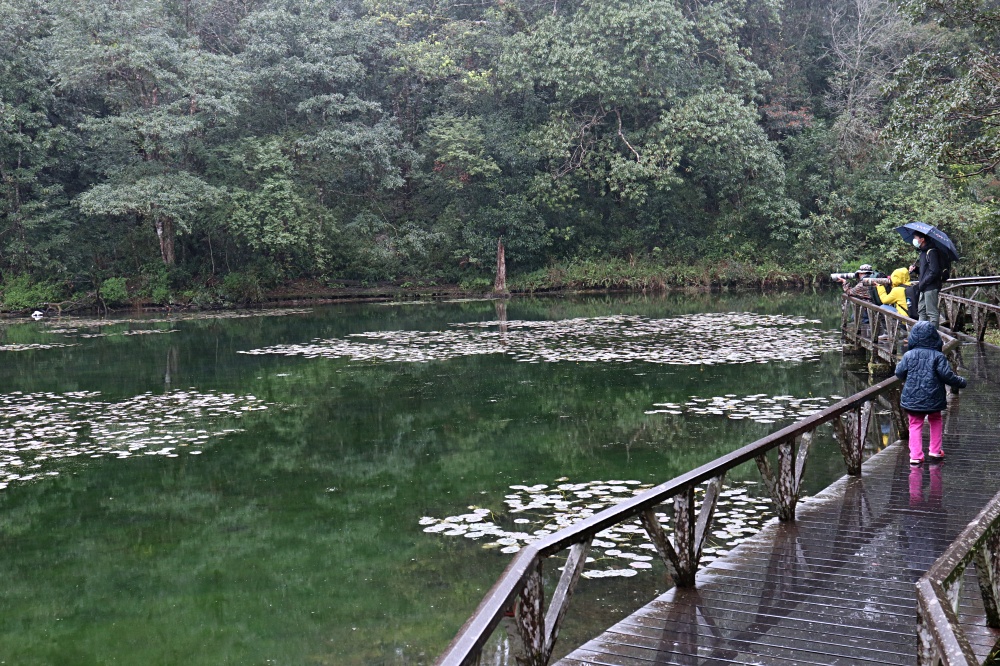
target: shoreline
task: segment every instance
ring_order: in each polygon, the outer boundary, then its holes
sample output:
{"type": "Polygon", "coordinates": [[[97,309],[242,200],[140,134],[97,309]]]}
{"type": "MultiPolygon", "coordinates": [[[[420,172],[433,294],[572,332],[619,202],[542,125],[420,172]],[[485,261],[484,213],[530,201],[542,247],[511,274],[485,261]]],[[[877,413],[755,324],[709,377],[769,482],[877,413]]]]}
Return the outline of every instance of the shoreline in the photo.
{"type": "MultiPolygon", "coordinates": [[[[651,288],[554,286],[542,289],[511,289],[505,296],[479,290],[463,289],[460,285],[422,286],[403,287],[393,284],[359,287],[326,287],[319,285],[288,285],[264,292],[257,303],[221,303],[209,305],[182,303],[163,305],[147,301],[137,301],[127,305],[108,307],[95,303],[61,311],[51,307],[45,310],[45,318],[64,316],[85,316],[134,313],[227,311],[331,305],[345,303],[371,303],[397,301],[438,301],[452,299],[501,300],[522,296],[542,296],[557,297],[627,293],[652,295],[657,294],[710,293],[764,291],[777,291],[799,288],[824,288],[827,284],[806,280],[795,280],[772,283],[707,284],[701,283],[651,288]]],[[[0,321],[31,320],[31,311],[42,309],[38,307],[11,312],[0,312],[0,321]]]]}

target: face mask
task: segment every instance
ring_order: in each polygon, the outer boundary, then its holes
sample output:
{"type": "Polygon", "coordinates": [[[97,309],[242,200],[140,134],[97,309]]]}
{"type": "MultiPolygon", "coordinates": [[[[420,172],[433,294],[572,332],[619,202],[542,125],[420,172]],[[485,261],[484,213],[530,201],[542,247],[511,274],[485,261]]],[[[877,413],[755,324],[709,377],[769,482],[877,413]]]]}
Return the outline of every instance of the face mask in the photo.
{"type": "Polygon", "coordinates": [[[914,237],[912,241],[913,246],[918,249],[921,249],[922,245],[922,244],[921,240],[915,237],[914,237]]]}

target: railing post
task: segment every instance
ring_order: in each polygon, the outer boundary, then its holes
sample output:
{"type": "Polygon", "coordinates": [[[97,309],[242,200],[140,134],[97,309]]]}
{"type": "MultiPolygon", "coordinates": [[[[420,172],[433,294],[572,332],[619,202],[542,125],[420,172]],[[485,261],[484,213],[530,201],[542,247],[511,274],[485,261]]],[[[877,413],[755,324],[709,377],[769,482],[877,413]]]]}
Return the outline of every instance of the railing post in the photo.
{"type": "Polygon", "coordinates": [[[977,306],[972,307],[973,313],[973,325],[976,339],[980,341],[984,339],[986,327],[987,319],[986,313],[983,311],[984,309],[977,306]]]}
{"type": "Polygon", "coordinates": [[[866,401],[859,407],[845,414],[834,421],[838,442],[847,467],[847,474],[855,476],[860,476],[864,447],[867,439],[872,408],[872,401],[866,401]]]}
{"type": "Polygon", "coordinates": [[[518,666],[545,666],[547,661],[543,659],[545,629],[543,612],[544,604],[542,581],[542,558],[537,558],[525,582],[524,588],[515,602],[512,614],[504,618],[504,625],[510,639],[513,653],[518,666]]]}
{"type": "Polygon", "coordinates": [[[674,583],[679,587],[693,587],[697,565],[697,561],[695,557],[695,529],[696,521],[694,509],[694,486],[689,486],[674,498],[674,544],[678,562],[678,576],[674,583]]]}
{"type": "Polygon", "coordinates": [[[801,480],[804,472],[809,449],[813,435],[811,431],[797,439],[781,443],[778,448],[778,474],[775,475],[768,460],[764,454],[756,456],[755,460],[762,477],[776,507],[776,512],[780,521],[785,522],[794,521],[801,480]]]}
{"type": "Polygon", "coordinates": [[[672,544],[665,534],[653,509],[647,509],[640,514],[640,520],[666,567],[670,576],[677,587],[693,587],[704,545],[707,538],[724,480],[724,474],[710,480],[707,485],[705,496],[699,511],[695,514],[694,490],[693,486],[686,487],[674,499],[674,539],[672,544]]]}
{"type": "Polygon", "coordinates": [[[900,402],[901,398],[901,385],[897,385],[888,391],[886,397],[889,402],[892,425],[895,432],[896,439],[904,443],[908,442],[909,438],[908,420],[905,411],[901,406],[900,402]]]}
{"type": "Polygon", "coordinates": [[[987,627],[1000,628],[1000,530],[995,530],[975,554],[975,565],[980,589],[983,601],[987,627]]]}
{"type": "Polygon", "coordinates": [[[592,541],[592,537],[585,541],[571,546],[569,554],[557,587],[552,597],[548,611],[545,616],[544,631],[544,663],[548,663],[554,648],[559,632],[563,618],[568,608],[570,598],[582,573],[592,541]]]}
{"type": "Polygon", "coordinates": [[[940,662],[934,640],[927,623],[926,617],[922,609],[918,609],[917,622],[917,666],[937,666],[940,662]]]}

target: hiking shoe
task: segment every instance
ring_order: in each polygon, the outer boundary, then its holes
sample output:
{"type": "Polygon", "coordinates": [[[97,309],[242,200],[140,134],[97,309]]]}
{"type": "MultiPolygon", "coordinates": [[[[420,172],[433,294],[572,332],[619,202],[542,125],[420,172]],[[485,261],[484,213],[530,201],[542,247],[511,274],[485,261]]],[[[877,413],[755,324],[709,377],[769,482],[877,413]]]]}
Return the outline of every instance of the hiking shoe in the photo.
{"type": "Polygon", "coordinates": [[[923,463],[923,459],[914,458],[910,458],[910,465],[917,466],[915,465],[920,465],[923,463]]]}

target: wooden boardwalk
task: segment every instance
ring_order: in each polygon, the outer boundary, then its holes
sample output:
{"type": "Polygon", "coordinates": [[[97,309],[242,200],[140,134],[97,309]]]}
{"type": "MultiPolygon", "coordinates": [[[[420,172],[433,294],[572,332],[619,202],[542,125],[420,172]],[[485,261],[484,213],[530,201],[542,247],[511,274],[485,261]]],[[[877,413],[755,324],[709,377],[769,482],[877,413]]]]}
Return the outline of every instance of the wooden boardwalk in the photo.
{"type": "MultiPolygon", "coordinates": [[[[696,575],[696,587],[672,589],[559,661],[563,666],[675,664],[679,665],[916,664],[916,605],[914,584],[1000,488],[1000,349],[966,345],[961,372],[971,380],[947,416],[945,431],[946,462],[911,468],[907,449],[894,444],[865,462],[861,477],[845,477],[814,497],[801,500],[795,523],[772,523],[726,556],[709,564],[696,575]]],[[[985,658],[1000,634],[985,627],[981,597],[973,574],[966,573],[960,617],[978,655],[985,658]]]]}

